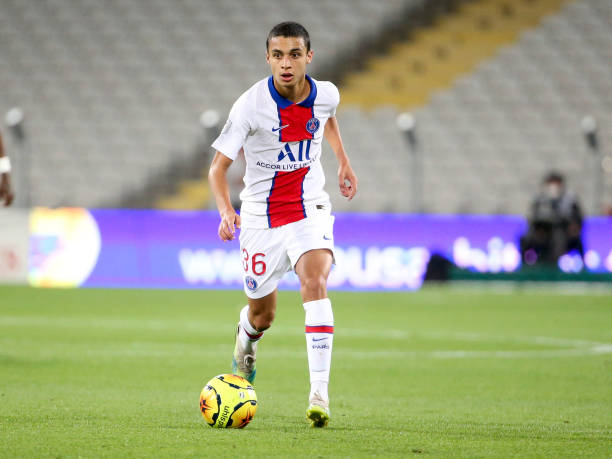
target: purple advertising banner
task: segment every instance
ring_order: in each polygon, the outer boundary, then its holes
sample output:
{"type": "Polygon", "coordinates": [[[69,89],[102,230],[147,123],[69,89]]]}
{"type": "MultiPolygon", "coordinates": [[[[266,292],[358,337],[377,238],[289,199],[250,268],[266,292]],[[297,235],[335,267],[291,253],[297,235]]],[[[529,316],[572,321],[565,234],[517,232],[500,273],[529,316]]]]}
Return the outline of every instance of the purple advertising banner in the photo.
{"type": "MultiPolygon", "coordinates": [[[[30,281],[31,285],[48,286],[190,288],[242,288],[243,270],[238,240],[222,243],[217,236],[218,214],[213,211],[190,212],[183,211],[56,209],[33,209],[31,217],[30,281]]],[[[527,227],[524,218],[516,216],[455,216],[433,215],[360,214],[340,213],[335,216],[334,235],[336,246],[336,262],[329,279],[330,288],[350,290],[413,290],[421,286],[428,261],[433,254],[443,255],[460,267],[481,272],[513,272],[520,268],[519,239],[527,227]]],[[[585,259],[570,254],[560,260],[559,267],[566,271],[612,272],[612,218],[591,218],[586,220],[584,229],[585,259]]],[[[287,273],[280,285],[296,288],[298,283],[295,274],[287,273]]]]}

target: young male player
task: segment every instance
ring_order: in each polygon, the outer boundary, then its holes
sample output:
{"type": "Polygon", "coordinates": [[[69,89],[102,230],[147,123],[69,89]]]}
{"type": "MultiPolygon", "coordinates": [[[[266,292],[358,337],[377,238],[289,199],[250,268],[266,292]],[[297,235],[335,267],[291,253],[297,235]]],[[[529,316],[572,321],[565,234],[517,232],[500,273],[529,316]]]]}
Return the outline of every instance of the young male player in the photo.
{"type": "Polygon", "coordinates": [[[267,60],[273,75],[256,83],[238,98],[220,135],[212,145],[217,151],[210,168],[209,179],[221,218],[218,233],[223,241],[234,240],[236,228],[242,228],[239,236],[244,272],[244,289],[249,303],[241,310],[232,362],[233,371],[254,382],[257,344],[275,317],[278,280],[292,268],[299,277],[305,316],[305,327],[311,387],[307,415],[314,427],[326,426],[330,418],[328,388],[334,326],[331,303],[327,295],[327,280],[333,260],[333,220],[329,198],[324,189],[324,174],[320,160],[323,136],[327,139],[339,163],[338,177],[341,194],[351,200],[357,191],[357,179],[343,146],[335,114],[339,99],[338,89],[330,82],[317,81],[306,74],[306,67],[313,59],[309,35],[304,27],[294,22],[284,22],[273,27],[266,40],[267,60]],[[231,205],[226,172],[242,148],[247,162],[240,216],[231,205]]]}
{"type": "Polygon", "coordinates": [[[1,132],[0,134],[0,202],[2,202],[4,206],[9,206],[13,202],[14,196],[11,188],[10,177],[11,166],[9,158],[5,155],[3,146],[1,132]]]}

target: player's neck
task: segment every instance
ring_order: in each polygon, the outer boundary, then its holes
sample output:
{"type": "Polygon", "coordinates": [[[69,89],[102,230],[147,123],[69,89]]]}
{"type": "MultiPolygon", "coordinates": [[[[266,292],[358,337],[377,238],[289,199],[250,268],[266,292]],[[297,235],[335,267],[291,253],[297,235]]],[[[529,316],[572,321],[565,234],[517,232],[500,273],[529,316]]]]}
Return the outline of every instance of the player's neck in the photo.
{"type": "Polygon", "coordinates": [[[285,87],[279,88],[274,81],[274,85],[278,93],[283,97],[294,103],[299,103],[303,101],[307,98],[310,93],[310,84],[304,75],[304,77],[301,82],[289,88],[285,87]]]}

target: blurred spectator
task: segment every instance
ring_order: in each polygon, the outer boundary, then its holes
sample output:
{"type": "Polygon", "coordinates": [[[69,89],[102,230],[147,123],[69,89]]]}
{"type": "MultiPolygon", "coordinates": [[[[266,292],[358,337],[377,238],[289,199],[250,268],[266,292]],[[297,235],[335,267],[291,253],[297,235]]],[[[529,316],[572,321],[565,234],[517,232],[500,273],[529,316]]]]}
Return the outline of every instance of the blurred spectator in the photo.
{"type": "Polygon", "coordinates": [[[583,217],[581,208],[576,195],[566,189],[564,177],[560,173],[550,172],[543,181],[541,190],[535,197],[531,205],[531,212],[529,216],[529,227],[527,233],[521,237],[521,251],[524,263],[530,265],[541,263],[556,265],[559,257],[568,252],[578,252],[582,258],[584,253],[582,241],[582,227],[583,217]]]}
{"type": "Polygon", "coordinates": [[[6,206],[10,206],[14,199],[14,195],[11,187],[10,178],[10,173],[11,169],[10,162],[8,156],[5,156],[2,140],[2,137],[0,133],[0,204],[6,206]]]}

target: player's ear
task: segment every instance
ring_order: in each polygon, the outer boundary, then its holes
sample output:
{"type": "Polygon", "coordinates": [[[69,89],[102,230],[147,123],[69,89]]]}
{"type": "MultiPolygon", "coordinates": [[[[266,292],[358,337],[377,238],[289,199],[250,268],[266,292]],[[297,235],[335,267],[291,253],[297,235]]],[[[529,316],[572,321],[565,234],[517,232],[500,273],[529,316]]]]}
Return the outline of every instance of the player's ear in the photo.
{"type": "Polygon", "coordinates": [[[307,54],[307,62],[309,65],[312,61],[314,53],[315,52],[311,49],[307,54]]]}

